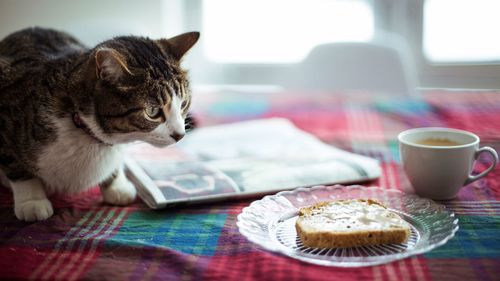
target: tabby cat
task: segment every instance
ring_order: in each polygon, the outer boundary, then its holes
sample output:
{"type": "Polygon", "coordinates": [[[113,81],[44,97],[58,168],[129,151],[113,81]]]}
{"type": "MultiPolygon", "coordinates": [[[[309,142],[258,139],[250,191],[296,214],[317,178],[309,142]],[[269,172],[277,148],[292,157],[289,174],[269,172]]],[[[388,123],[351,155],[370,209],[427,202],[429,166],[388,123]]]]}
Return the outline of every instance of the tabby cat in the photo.
{"type": "Polygon", "coordinates": [[[44,220],[53,215],[53,207],[47,197],[52,194],[79,192],[98,183],[105,202],[122,206],[133,201],[136,194],[135,188],[124,175],[122,159],[124,146],[129,142],[144,141],[156,146],[163,147],[179,141],[185,135],[185,120],[191,101],[187,72],[180,67],[180,60],[199,38],[199,32],[185,33],[169,39],[154,40],[133,36],[117,37],[89,49],[69,34],[51,29],[30,28],[13,33],[0,41],[0,176],[3,185],[12,189],[14,200],[14,213],[18,219],[28,221],[44,220]]]}

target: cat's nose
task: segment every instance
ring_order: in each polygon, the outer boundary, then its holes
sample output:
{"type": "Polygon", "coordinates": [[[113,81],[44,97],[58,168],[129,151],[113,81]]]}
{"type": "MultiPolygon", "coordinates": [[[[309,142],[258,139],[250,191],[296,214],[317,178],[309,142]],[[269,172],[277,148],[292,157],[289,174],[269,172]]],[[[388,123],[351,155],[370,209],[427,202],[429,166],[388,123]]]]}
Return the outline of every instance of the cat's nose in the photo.
{"type": "Polygon", "coordinates": [[[175,132],[170,135],[176,142],[177,142],[185,136],[185,134],[183,133],[179,133],[175,132]]]}

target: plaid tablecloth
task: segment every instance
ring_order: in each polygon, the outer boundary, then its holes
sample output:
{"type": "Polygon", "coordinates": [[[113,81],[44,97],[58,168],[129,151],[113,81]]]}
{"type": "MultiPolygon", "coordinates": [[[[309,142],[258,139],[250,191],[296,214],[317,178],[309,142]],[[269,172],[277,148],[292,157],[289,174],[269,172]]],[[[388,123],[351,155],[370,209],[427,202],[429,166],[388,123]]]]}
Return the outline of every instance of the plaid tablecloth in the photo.
{"type": "MultiPolygon", "coordinates": [[[[32,223],[20,222],[14,217],[11,192],[0,187],[0,279],[44,279],[147,280],[151,279],[208,280],[429,280],[500,280],[500,168],[496,168],[490,175],[462,189],[458,197],[451,201],[441,202],[454,211],[459,219],[460,228],[455,237],[443,246],[424,254],[384,265],[354,269],[317,266],[268,252],[249,242],[239,233],[235,222],[237,216],[252,200],[218,203],[157,211],[149,210],[140,200],[128,207],[112,207],[104,204],[97,188],[76,196],[52,199],[55,207],[55,215],[47,221],[32,223]]],[[[399,132],[410,127],[441,126],[470,130],[480,136],[483,144],[500,150],[500,92],[463,92],[429,91],[423,94],[423,99],[387,98],[362,93],[337,95],[328,94],[281,93],[277,94],[195,93],[194,112],[202,126],[243,120],[278,116],[289,118],[299,127],[313,133],[326,142],[344,149],[380,159],[384,173],[380,179],[367,185],[413,192],[400,166],[396,137],[399,132]]],[[[481,158],[476,165],[478,171],[488,165],[489,160],[481,158]]]]}

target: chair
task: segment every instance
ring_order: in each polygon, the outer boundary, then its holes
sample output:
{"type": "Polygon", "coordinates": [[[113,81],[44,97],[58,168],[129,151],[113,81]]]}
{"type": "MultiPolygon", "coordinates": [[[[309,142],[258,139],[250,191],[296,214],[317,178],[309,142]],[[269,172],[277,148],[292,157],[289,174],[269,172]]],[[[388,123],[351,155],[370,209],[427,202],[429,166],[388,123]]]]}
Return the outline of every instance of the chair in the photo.
{"type": "Polygon", "coordinates": [[[317,46],[310,53],[304,61],[296,65],[291,73],[290,78],[285,81],[284,86],[290,89],[303,89],[321,91],[341,91],[346,90],[367,91],[392,95],[408,95],[417,96],[416,85],[417,81],[416,68],[408,46],[402,38],[387,35],[371,42],[331,43],[317,46]]]}

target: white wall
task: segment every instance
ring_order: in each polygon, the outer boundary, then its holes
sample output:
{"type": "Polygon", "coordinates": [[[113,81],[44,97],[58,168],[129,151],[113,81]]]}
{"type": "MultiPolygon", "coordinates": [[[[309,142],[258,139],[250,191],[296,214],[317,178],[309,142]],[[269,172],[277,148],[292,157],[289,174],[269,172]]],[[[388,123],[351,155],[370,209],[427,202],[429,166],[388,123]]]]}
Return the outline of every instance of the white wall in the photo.
{"type": "MultiPolygon", "coordinates": [[[[291,66],[287,64],[219,64],[208,60],[203,50],[204,34],[202,23],[202,0],[32,0],[0,0],[0,39],[17,30],[31,26],[50,27],[66,31],[74,35],[87,45],[92,46],[99,42],[118,35],[138,35],[159,38],[170,37],[186,31],[201,30],[201,40],[189,54],[184,62],[184,66],[190,70],[193,84],[281,84],[280,78],[291,66]]],[[[408,40],[417,62],[421,87],[489,88],[500,89],[500,64],[480,65],[466,64],[438,65],[428,62],[422,55],[422,14],[424,1],[404,0],[367,0],[374,5],[376,28],[398,33],[408,40]]]]}
{"type": "Polygon", "coordinates": [[[0,38],[20,29],[32,26],[51,27],[69,32],[90,46],[118,35],[138,35],[159,38],[171,36],[182,31],[182,12],[177,11],[182,8],[179,1],[155,0],[140,1],[124,0],[108,0],[102,1],[94,0],[78,1],[56,0],[37,0],[33,1],[23,0],[0,0],[0,38]]]}

